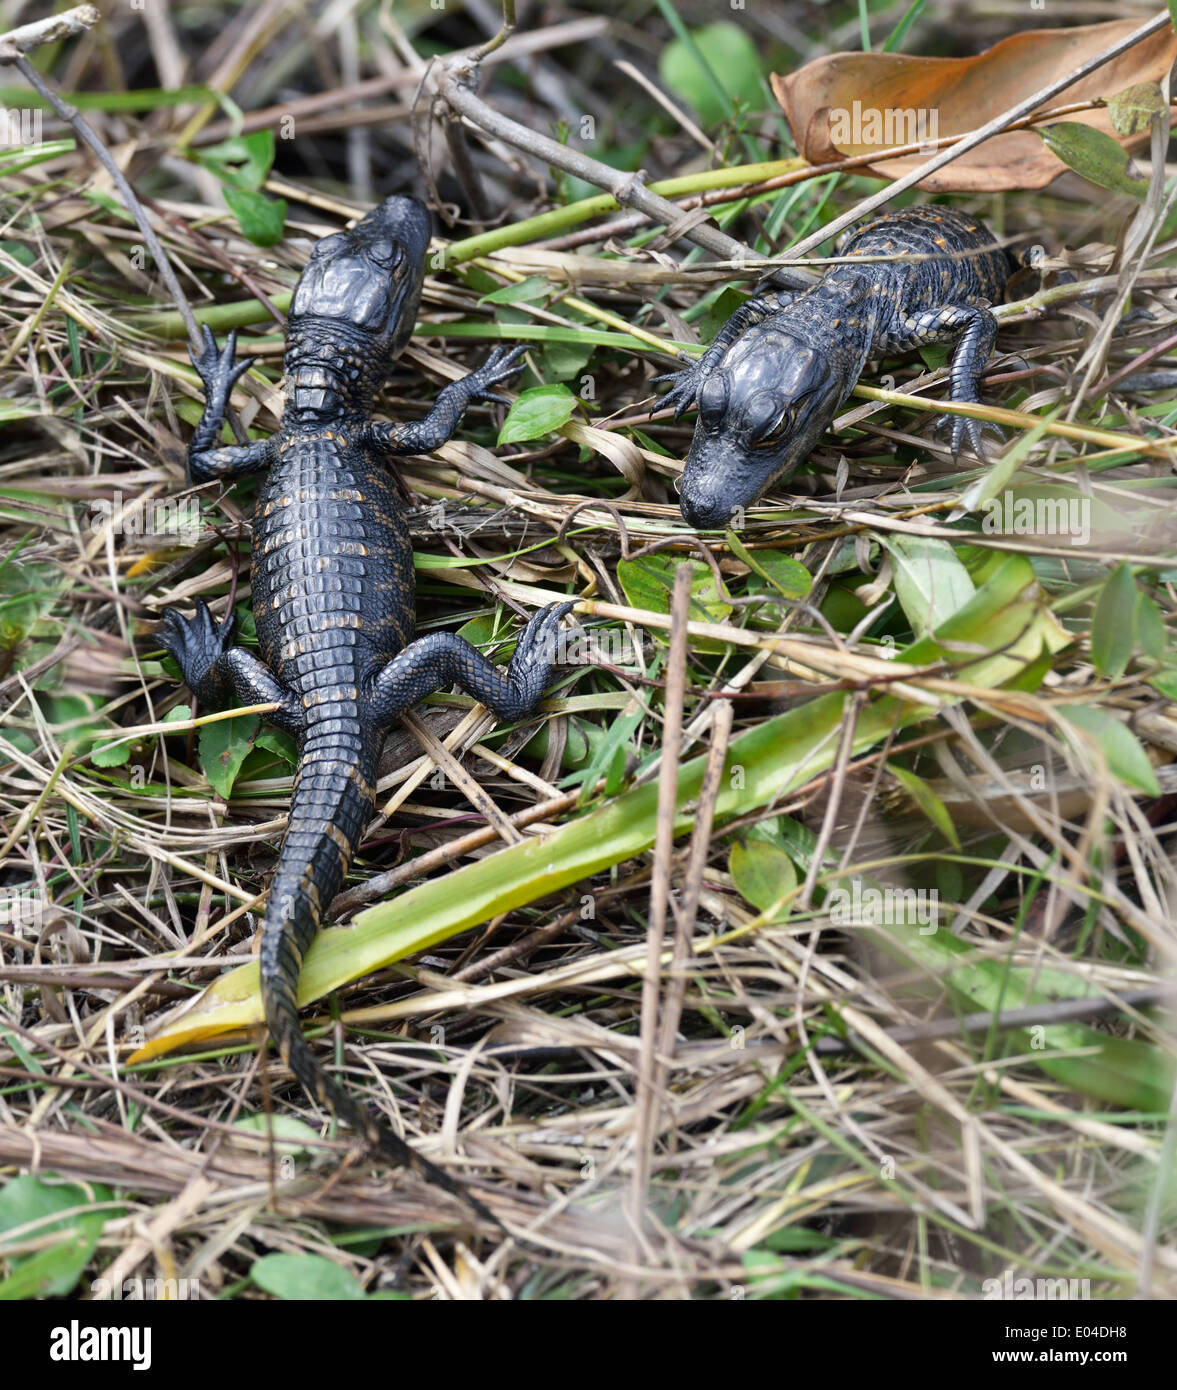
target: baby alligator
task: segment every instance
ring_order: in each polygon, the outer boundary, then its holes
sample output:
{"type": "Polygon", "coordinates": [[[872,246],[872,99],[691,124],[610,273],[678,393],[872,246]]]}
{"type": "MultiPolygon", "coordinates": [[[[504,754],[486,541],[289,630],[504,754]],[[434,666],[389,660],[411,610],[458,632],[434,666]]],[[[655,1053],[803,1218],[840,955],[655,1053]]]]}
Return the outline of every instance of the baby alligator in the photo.
{"type": "Polygon", "coordinates": [[[276,702],[270,721],[297,740],[299,753],[287,826],[265,909],[260,952],[260,977],[266,1024],[283,1058],[308,1092],[391,1161],[408,1164],[494,1221],[482,1205],[358,1104],[324,1071],[299,1030],[296,997],[302,960],[343,878],[372,811],[384,732],[420,698],[456,682],[505,720],[518,720],[537,704],[552,670],[556,630],[570,603],[537,611],[523,630],[506,674],[459,636],[437,631],[414,641],[415,589],[411,539],[385,459],[435,450],[451,437],[471,402],[503,400],[492,389],[518,370],[522,349],[494,351],[481,368],[444,388],[424,421],[413,423],[372,423],[373,398],[408,339],[416,317],[430,232],[427,210],[413,198],[391,197],[348,231],[319,240],[294,293],[287,330],[285,407],[279,434],[244,446],[217,446],[230,391],[253,359],[234,364],[235,334],[222,352],[206,327],[204,352],[192,359],[205,387],[207,403],[187,455],[191,481],[230,480],[265,469],[253,518],[252,599],[261,659],[231,644],[234,619],[216,622],[202,601],[191,619],[168,609],[160,636],[198,700],[210,706],[276,702]]]}
{"type": "MultiPolygon", "coordinates": [[[[864,265],[838,264],[806,292],[775,291],[743,303],[696,364],[662,379],[676,383],[661,403],[674,405],[676,418],[697,401],[699,414],[681,482],[681,506],[685,519],[697,528],[729,525],[734,511],[753,502],[775,480],[785,478],[808,456],[854,387],[869,356],[958,339],[949,374],[953,401],[979,403],[978,378],[993,345],[997,323],[987,306],[999,300],[1014,265],[980,222],[946,208],[918,206],[881,217],[854,233],[839,250],[841,257],[883,257],[864,265]]],[[[936,423],[950,425],[954,454],[965,437],[979,457],[984,429],[1002,433],[992,423],[961,416],[943,416],[936,423]]]]}

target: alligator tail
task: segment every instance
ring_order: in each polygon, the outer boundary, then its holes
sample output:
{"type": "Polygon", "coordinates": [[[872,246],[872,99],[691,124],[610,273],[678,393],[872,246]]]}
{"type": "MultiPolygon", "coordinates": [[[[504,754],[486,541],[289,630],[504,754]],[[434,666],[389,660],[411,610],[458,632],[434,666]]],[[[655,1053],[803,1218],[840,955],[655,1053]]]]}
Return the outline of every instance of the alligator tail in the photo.
{"type": "Polygon", "coordinates": [[[338,722],[328,735],[316,737],[314,731],[305,738],[296,774],[287,829],[267,903],[260,955],[261,990],[267,1027],[279,1053],[308,1093],[331,1113],[362,1136],[367,1145],[394,1164],[409,1166],[430,1182],[454,1195],[484,1219],[501,1228],[499,1220],[458,1181],[422,1156],[356,1101],[325,1071],[302,1035],[298,1017],[297,988],[304,956],[316,934],[325,911],[342,884],[352,854],[366,824],[374,798],[368,769],[358,766],[359,746],[345,735],[341,740],[338,722]]]}

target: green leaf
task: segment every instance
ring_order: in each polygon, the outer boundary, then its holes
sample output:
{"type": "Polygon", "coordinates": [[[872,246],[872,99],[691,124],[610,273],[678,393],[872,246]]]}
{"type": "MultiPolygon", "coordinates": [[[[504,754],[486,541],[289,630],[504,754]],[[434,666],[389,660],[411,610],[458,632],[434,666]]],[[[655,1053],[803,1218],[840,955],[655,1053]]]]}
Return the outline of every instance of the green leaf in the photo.
{"type": "Polygon", "coordinates": [[[261,189],[272,167],[275,150],[275,140],[273,130],[266,128],[245,136],[236,136],[217,144],[193,151],[195,159],[219,179],[226,190],[257,191],[261,189]]]}
{"type": "MultiPolygon", "coordinates": [[[[691,570],[690,621],[724,622],[733,610],[726,590],[717,590],[713,569],[699,560],[686,561],[664,554],[656,553],[633,560],[620,560],[617,566],[618,580],[631,606],[662,614],[670,614],[675,572],[680,564],[687,563],[691,570]]],[[[693,639],[692,645],[697,651],[714,652],[725,650],[726,644],[708,639],[693,639]]],[[[669,635],[659,629],[652,633],[655,640],[665,644],[669,635]]]]}
{"type": "Polygon", "coordinates": [[[233,785],[244,761],[250,752],[260,725],[259,715],[246,715],[217,721],[203,726],[200,731],[199,752],[201,766],[210,784],[224,800],[230,797],[233,785]]]}
{"type": "Polygon", "coordinates": [[[552,282],[544,276],[533,275],[520,282],[501,287],[481,297],[478,301],[479,305],[529,303],[543,299],[553,288],[552,282]]]}
{"type": "Polygon", "coordinates": [[[975,587],[964,565],[957,557],[951,545],[944,541],[911,536],[891,535],[884,543],[894,562],[894,587],[900,603],[917,637],[936,628],[963,607],[975,593],[975,587]]]}
{"type": "Polygon", "coordinates": [[[75,1214],[37,1226],[35,1235],[60,1234],[60,1242],[30,1255],[9,1257],[10,1275],[0,1283],[0,1301],[64,1297],[74,1290],[97,1244],[107,1218],[119,1213],[76,1211],[111,1197],[106,1188],[85,1189],[73,1184],[49,1184],[29,1175],[10,1180],[0,1192],[0,1238],[5,1231],[50,1217],[57,1212],[71,1211],[75,1214]]]}
{"type": "Polygon", "coordinates": [[[578,404],[577,397],[565,386],[558,383],[531,388],[522,392],[510,409],[498,436],[498,444],[536,440],[559,428],[570,419],[578,404]]]}
{"type": "MultiPolygon", "coordinates": [[[[729,856],[729,869],[738,892],[752,905],[762,912],[766,912],[787,897],[794,893],[797,887],[797,870],[792,858],[776,845],[762,839],[753,839],[734,845],[729,856]]],[[[784,921],[789,914],[786,907],[773,920],[784,921]]]]}
{"type": "Polygon", "coordinates": [[[272,1141],[274,1153],[278,1156],[295,1156],[308,1152],[308,1145],[314,1146],[321,1138],[320,1132],[292,1115],[260,1113],[246,1116],[235,1122],[233,1128],[251,1136],[260,1136],[263,1146],[267,1151],[272,1141]]]}
{"type": "Polygon", "coordinates": [[[812,586],[812,576],[805,566],[794,558],[779,551],[763,550],[752,551],[746,547],[735,532],[729,531],[725,536],[734,555],[780,592],[786,599],[801,600],[810,593],[812,586]]]}
{"type": "Polygon", "coordinates": [[[1141,590],[1136,614],[1137,630],[1141,646],[1146,655],[1154,661],[1161,661],[1167,648],[1167,634],[1162,613],[1157,603],[1147,594],[1141,590]]]}
{"type": "Polygon", "coordinates": [[[1110,772],[1126,784],[1153,796],[1160,796],[1160,788],[1154,771],[1141,744],[1128,726],[1097,705],[1068,705],[1060,707],[1060,714],[1070,724],[1094,737],[1106,759],[1110,772]]]}
{"type": "Polygon", "coordinates": [[[125,740],[115,744],[109,744],[95,747],[90,752],[89,757],[94,766],[104,768],[124,765],[129,761],[131,752],[130,742],[125,740]]]}
{"type": "Polygon", "coordinates": [[[1107,679],[1115,680],[1122,676],[1135,649],[1137,626],[1138,591],[1130,567],[1122,562],[1103,584],[1093,615],[1090,640],[1092,660],[1098,672],[1107,679]]]}
{"type": "Polygon", "coordinates": [[[277,755],[293,768],[297,764],[298,750],[295,741],[287,734],[271,726],[264,726],[254,741],[256,747],[264,749],[277,755]]]}
{"type": "Polygon", "coordinates": [[[364,1301],[366,1296],[362,1287],[351,1273],[326,1257],[314,1254],[270,1254],[254,1262],[249,1275],[259,1288],[283,1300],[302,1301],[364,1301]]]}
{"type": "Polygon", "coordinates": [[[1148,190],[1148,180],[1129,174],[1130,156],[1113,137],[1091,126],[1077,122],[1059,122],[1037,132],[1051,151],[1072,170],[1099,187],[1143,200],[1148,190]]]}
{"type": "Polygon", "coordinates": [[[662,50],[659,61],[659,73],[664,86],[695,108],[704,127],[718,124],[733,115],[733,99],[738,99],[745,107],[754,107],[762,101],[759,51],[746,30],[728,22],[718,22],[692,32],[688,44],[676,38],[662,50]],[[715,86],[716,81],[728,99],[725,104],[715,86]]]}
{"type": "Polygon", "coordinates": [[[893,763],[887,763],[887,769],[909,794],[923,813],[954,847],[959,850],[961,845],[950,814],[941,799],[928,783],[908,769],[893,763]]]}
{"type": "Polygon", "coordinates": [[[1177,702],[1177,668],[1169,667],[1150,677],[1149,683],[1169,700],[1177,702]]]}
{"type": "Polygon", "coordinates": [[[288,204],[281,198],[272,199],[261,193],[224,187],[223,191],[226,202],[236,217],[246,238],[258,246],[271,246],[282,240],[288,204]]]}

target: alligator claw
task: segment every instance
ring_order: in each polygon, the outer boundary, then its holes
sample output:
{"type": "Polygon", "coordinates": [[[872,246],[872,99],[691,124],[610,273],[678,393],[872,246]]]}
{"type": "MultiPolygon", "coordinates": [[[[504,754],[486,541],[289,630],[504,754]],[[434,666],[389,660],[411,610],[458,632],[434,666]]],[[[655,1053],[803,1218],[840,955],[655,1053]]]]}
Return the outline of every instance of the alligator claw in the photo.
{"type": "Polygon", "coordinates": [[[206,401],[224,403],[228,398],[234,385],[255,362],[257,358],[249,357],[235,363],[237,331],[232,329],[228,336],[226,346],[223,350],[218,349],[214,334],[208,325],[203,325],[204,348],[198,355],[189,345],[189,356],[205,387],[206,401]]]}
{"type": "Polygon", "coordinates": [[[159,634],[160,643],[176,661],[189,688],[195,690],[210,669],[232,643],[236,622],[232,613],[222,622],[215,620],[204,600],[197,599],[194,617],[188,618],[171,607],[165,611],[159,634]]]}
{"type": "Polygon", "coordinates": [[[528,349],[524,346],[512,348],[500,347],[493,350],[484,363],[466,378],[471,390],[471,400],[495,401],[507,405],[513,404],[509,400],[493,392],[493,387],[507,380],[521,369],[523,357],[528,349]]]}
{"type": "Polygon", "coordinates": [[[699,382],[699,371],[697,365],[692,365],[674,372],[661,375],[653,379],[653,385],[668,381],[676,384],[659,400],[659,408],[674,407],[674,419],[680,418],[695,403],[699,382]]]}
{"type": "Polygon", "coordinates": [[[994,421],[962,416],[946,414],[937,417],[933,426],[934,432],[948,431],[950,446],[954,459],[960,454],[962,445],[966,438],[971,449],[978,459],[985,461],[984,437],[987,432],[999,443],[1005,443],[1005,434],[994,421]]]}
{"type": "Polygon", "coordinates": [[[557,664],[557,636],[562,618],[575,607],[575,601],[547,605],[533,614],[518,639],[511,663],[512,678],[526,674],[527,683],[535,688],[534,698],[538,699],[549,679],[552,667],[557,664]]]}

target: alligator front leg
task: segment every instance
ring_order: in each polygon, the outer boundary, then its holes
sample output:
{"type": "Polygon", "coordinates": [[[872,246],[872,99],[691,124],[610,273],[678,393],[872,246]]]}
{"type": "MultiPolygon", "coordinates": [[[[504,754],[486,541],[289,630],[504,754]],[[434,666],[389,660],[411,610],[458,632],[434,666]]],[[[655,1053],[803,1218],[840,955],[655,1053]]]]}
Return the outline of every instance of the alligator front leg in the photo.
{"type": "MultiPolygon", "coordinates": [[[[987,308],[951,305],[914,314],[903,321],[897,332],[893,332],[881,346],[886,350],[911,348],[959,339],[950,367],[951,399],[958,402],[982,404],[979,386],[980,376],[993,347],[997,329],[996,319],[987,308]]],[[[984,459],[983,438],[986,431],[1003,441],[1003,432],[994,422],[946,414],[936,418],[934,429],[950,429],[952,453],[956,455],[965,436],[978,458],[984,459]]]]}
{"type": "Polygon", "coordinates": [[[172,608],[165,611],[159,640],[180,666],[185,682],[202,704],[212,709],[227,707],[235,703],[243,706],[276,702],[280,707],[265,717],[277,727],[295,737],[302,731],[305,714],[300,701],[280,684],[267,666],[242,648],[230,646],[236,620],[231,614],[223,623],[217,623],[204,600],[197,600],[195,617],[188,619],[172,608]]]}
{"type": "Polygon", "coordinates": [[[219,350],[213,333],[206,324],[203,329],[204,349],[199,355],[189,351],[191,360],[205,387],[206,403],[200,422],[189,445],[188,460],[189,475],[193,482],[204,482],[217,478],[227,482],[267,467],[274,461],[275,453],[270,438],[245,445],[218,446],[230,394],[234,384],[253,364],[255,358],[247,358],[235,364],[236,332],[230,332],[225,350],[219,350]]]}
{"type": "Polygon", "coordinates": [[[425,419],[417,422],[371,424],[363,431],[361,442],[380,452],[391,455],[413,455],[430,453],[452,438],[466,409],[476,401],[493,401],[510,406],[508,399],[494,392],[494,387],[518,372],[525,347],[495,349],[477,370],[444,388],[438,397],[433,409],[425,419]]]}
{"type": "Polygon", "coordinates": [[[372,683],[373,715],[384,728],[425,696],[456,683],[493,711],[501,719],[514,722],[535,707],[548,683],[557,657],[556,640],[561,618],[574,607],[574,603],[552,604],[536,612],[526,625],[506,672],[491,662],[472,644],[452,633],[431,633],[414,641],[378,671],[372,683]]]}
{"type": "Polygon", "coordinates": [[[673,387],[658,402],[659,410],[673,405],[676,420],[694,404],[704,380],[719,364],[726,352],[746,331],[787,306],[796,298],[796,291],[779,291],[749,299],[738,307],[700,358],[680,370],[653,378],[651,385],[673,381],[673,387]]]}

